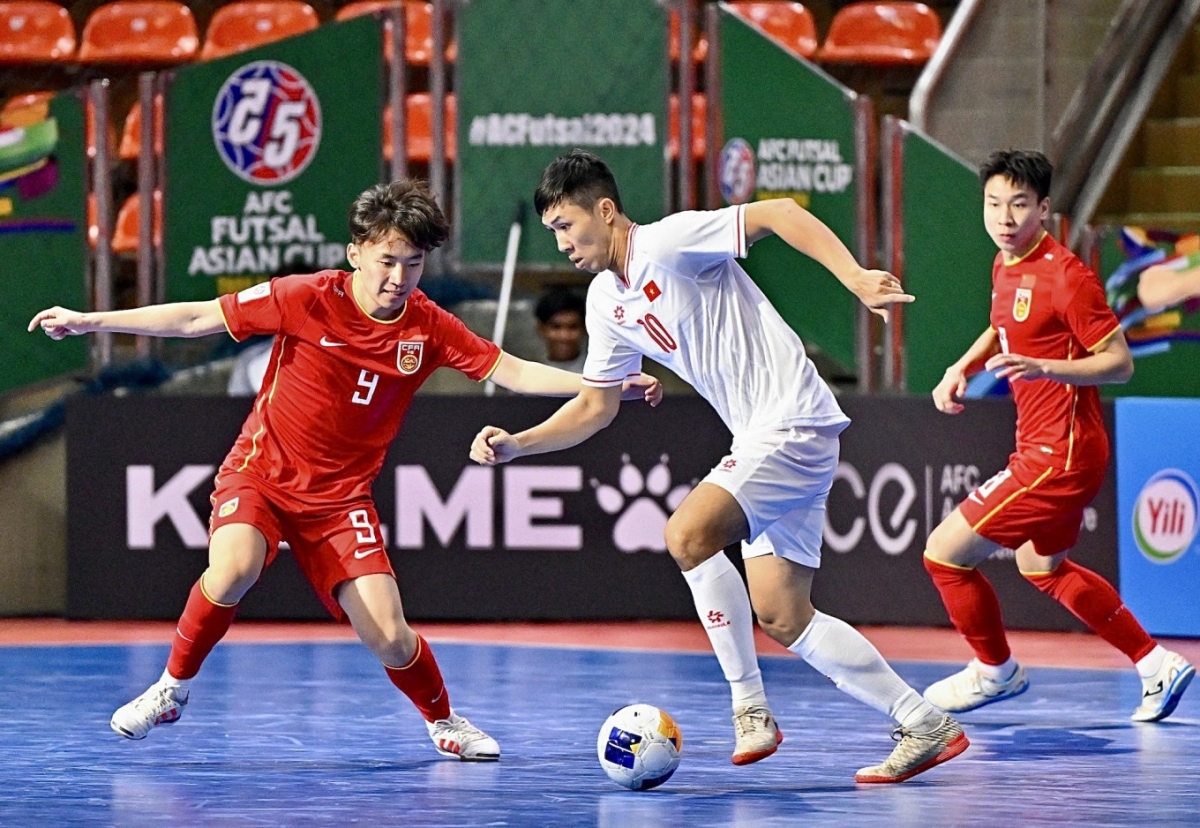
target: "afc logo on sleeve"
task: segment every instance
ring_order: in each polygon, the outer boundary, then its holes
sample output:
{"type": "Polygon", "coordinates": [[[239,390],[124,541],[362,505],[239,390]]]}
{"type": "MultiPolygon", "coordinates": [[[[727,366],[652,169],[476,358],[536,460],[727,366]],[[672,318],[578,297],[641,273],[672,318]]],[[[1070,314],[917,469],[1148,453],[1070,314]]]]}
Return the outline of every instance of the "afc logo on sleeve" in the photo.
{"type": "Polygon", "coordinates": [[[238,304],[242,304],[264,298],[270,295],[271,285],[269,281],[262,282],[239,292],[237,295],[238,304]]]}

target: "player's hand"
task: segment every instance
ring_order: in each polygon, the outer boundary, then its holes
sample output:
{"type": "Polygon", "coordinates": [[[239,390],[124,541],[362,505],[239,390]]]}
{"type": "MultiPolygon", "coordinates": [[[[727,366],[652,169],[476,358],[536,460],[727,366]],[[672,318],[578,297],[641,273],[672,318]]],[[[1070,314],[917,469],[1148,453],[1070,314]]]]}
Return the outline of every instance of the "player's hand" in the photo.
{"type": "Polygon", "coordinates": [[[885,271],[861,269],[849,282],[849,287],[856,297],[874,313],[882,317],[885,323],[890,321],[890,313],[888,309],[891,305],[911,303],[915,300],[914,296],[904,292],[899,280],[893,275],[885,271]]]}
{"type": "Polygon", "coordinates": [[[967,380],[964,372],[952,366],[946,372],[943,378],[933,390],[932,395],[936,408],[943,413],[952,414],[957,414],[964,410],[964,405],[959,401],[965,395],[967,387],[967,380]]]}
{"type": "Polygon", "coordinates": [[[88,333],[91,329],[87,323],[85,314],[56,306],[42,311],[35,315],[29,324],[27,330],[32,332],[39,327],[54,340],[60,340],[69,335],[78,335],[88,333]]]}
{"type": "Polygon", "coordinates": [[[486,425],[473,440],[470,452],[470,458],[481,465],[494,466],[511,460],[518,456],[518,444],[512,435],[500,428],[486,425]]]}
{"type": "Polygon", "coordinates": [[[643,399],[653,407],[657,406],[663,398],[663,390],[661,382],[655,377],[642,373],[637,376],[626,380],[622,387],[622,400],[634,400],[643,399]]]}
{"type": "Polygon", "coordinates": [[[997,377],[1011,381],[1018,380],[1036,380],[1047,376],[1044,363],[1040,360],[1016,354],[1006,353],[1001,353],[993,356],[986,362],[985,368],[990,371],[995,371],[997,377]]]}

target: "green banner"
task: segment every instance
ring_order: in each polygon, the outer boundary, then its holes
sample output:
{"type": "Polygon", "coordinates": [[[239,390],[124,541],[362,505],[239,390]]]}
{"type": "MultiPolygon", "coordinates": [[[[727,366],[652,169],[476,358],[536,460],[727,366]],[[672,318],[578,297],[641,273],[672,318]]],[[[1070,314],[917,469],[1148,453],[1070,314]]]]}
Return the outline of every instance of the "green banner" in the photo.
{"type": "MultiPolygon", "coordinates": [[[[787,52],[768,37],[722,7],[720,31],[721,105],[724,132],[718,172],[722,195],[727,203],[741,203],[782,197],[791,198],[821,219],[853,250],[856,230],[856,196],[853,93],[810,63],[787,52]]],[[[786,320],[809,345],[817,347],[850,374],[855,370],[856,300],[826,269],[773,236],[754,245],[744,267],[786,320]]]]}
{"type": "Polygon", "coordinates": [[[906,359],[906,387],[909,392],[928,393],[935,387],[950,364],[957,360],[989,325],[992,263],[998,250],[984,229],[981,190],[976,172],[964,162],[917,132],[904,132],[902,184],[903,279],[906,290],[917,298],[904,309],[904,335],[906,359]]]}
{"type": "Polygon", "coordinates": [[[90,305],[86,291],[87,256],[85,119],[83,101],[77,92],[64,92],[47,101],[35,102],[0,117],[0,262],[0,292],[4,297],[0,342],[4,357],[0,362],[0,392],[87,367],[89,337],[72,337],[57,343],[39,333],[29,334],[25,327],[37,311],[55,305],[86,310],[90,305]]]}
{"type": "Polygon", "coordinates": [[[545,166],[557,156],[576,147],[594,151],[610,165],[619,184],[625,213],[643,224],[661,218],[665,209],[664,151],[668,95],[666,10],[652,0],[543,0],[474,0],[459,7],[457,64],[458,146],[457,253],[462,264],[497,265],[504,260],[508,234],[518,204],[528,204],[518,259],[523,264],[566,264],[532,209],[532,197],[545,166]],[[605,47],[604,59],[598,58],[599,43],[605,47]]]}
{"type": "Polygon", "coordinates": [[[379,22],[370,16],[324,26],[313,32],[222,59],[180,68],[168,90],[166,105],[166,168],[164,240],[167,269],[167,299],[173,301],[208,299],[252,285],[285,268],[304,273],[345,266],[348,212],[353,199],[363,190],[379,181],[381,166],[383,91],[382,35],[379,22]]]}

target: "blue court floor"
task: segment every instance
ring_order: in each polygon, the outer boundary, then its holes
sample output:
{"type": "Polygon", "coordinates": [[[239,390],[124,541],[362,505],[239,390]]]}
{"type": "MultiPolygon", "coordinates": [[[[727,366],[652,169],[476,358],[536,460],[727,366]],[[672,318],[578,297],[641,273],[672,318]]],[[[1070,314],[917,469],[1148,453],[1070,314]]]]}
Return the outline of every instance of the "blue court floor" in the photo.
{"type": "MultiPolygon", "coordinates": [[[[852,782],[855,769],[879,761],[890,749],[889,721],[844,695],[798,659],[763,658],[768,693],[787,739],[773,758],[740,769],[729,762],[733,739],[726,685],[712,655],[434,643],[455,707],[500,740],[504,758],[497,764],[469,764],[443,759],[434,752],[420,719],[360,644],[339,643],[223,644],[209,657],[182,720],[136,743],[117,737],[107,726],[112,711],[158,678],[168,653],[165,646],[0,647],[0,825],[7,826],[575,826],[971,826],[1200,824],[1200,694],[1185,698],[1172,720],[1158,725],[1134,725],[1127,720],[1141,689],[1132,671],[1033,668],[1025,696],[962,716],[973,746],[962,757],[902,785],[860,786],[852,782]],[[594,738],[610,711],[631,702],[655,703],[675,716],[685,736],[684,759],[672,781],[652,792],[628,792],[609,782],[597,765],[594,738]]],[[[919,688],[947,673],[947,665],[898,662],[897,671],[919,688]]]]}

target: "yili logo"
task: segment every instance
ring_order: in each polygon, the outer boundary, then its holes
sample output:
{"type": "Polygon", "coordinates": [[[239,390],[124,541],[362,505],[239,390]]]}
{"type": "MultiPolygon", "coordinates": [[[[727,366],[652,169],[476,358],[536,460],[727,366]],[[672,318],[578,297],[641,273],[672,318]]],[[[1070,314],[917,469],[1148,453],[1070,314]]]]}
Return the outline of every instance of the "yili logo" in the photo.
{"type": "Polygon", "coordinates": [[[727,203],[734,205],[746,203],[754,192],[756,183],[755,159],[753,148],[742,138],[732,138],[721,150],[718,166],[718,180],[721,193],[727,203]]]}
{"type": "Polygon", "coordinates": [[[213,136],[219,155],[232,172],[249,183],[266,186],[283,184],[297,177],[315,156],[321,137],[321,112],[318,98],[308,81],[293,67],[277,61],[263,60],[243,65],[225,81],[215,100],[212,116],[213,136]]]}
{"type": "Polygon", "coordinates": [[[1186,552],[1195,538],[1197,529],[1197,514],[1200,509],[1200,494],[1195,483],[1189,475],[1179,469],[1165,469],[1152,476],[1143,487],[1136,501],[1133,518],[1133,530],[1136,543],[1144,556],[1153,563],[1166,564],[1174,562],[1186,552]]]}

